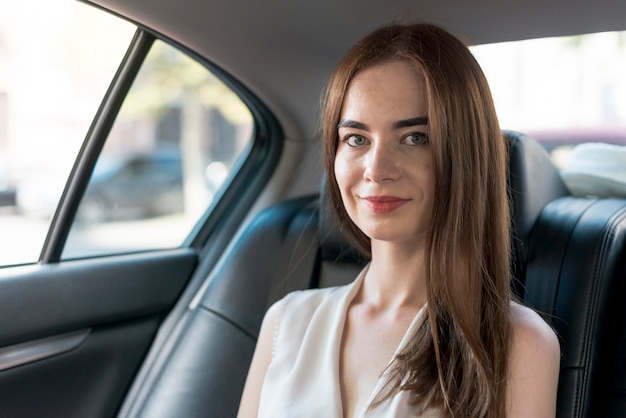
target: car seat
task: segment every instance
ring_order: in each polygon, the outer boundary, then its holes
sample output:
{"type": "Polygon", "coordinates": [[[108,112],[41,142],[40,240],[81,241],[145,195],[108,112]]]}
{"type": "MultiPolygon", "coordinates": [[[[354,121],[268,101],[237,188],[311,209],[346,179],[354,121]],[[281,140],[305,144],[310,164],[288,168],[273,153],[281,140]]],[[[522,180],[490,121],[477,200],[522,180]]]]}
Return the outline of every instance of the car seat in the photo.
{"type": "MultiPolygon", "coordinates": [[[[626,274],[626,200],[571,197],[546,153],[535,141],[519,133],[505,132],[510,151],[509,185],[513,210],[514,291],[528,304],[543,313],[559,335],[563,352],[558,397],[558,417],[626,417],[626,297],[623,284],[626,274]]],[[[158,375],[142,392],[142,398],[136,400],[131,416],[170,417],[235,416],[264,313],[271,304],[292,290],[349,283],[367,261],[347,242],[330,212],[326,194],[320,196],[302,197],[279,204],[260,213],[237,239],[232,249],[211,275],[202,293],[178,328],[177,338],[165,345],[158,375]]]]}

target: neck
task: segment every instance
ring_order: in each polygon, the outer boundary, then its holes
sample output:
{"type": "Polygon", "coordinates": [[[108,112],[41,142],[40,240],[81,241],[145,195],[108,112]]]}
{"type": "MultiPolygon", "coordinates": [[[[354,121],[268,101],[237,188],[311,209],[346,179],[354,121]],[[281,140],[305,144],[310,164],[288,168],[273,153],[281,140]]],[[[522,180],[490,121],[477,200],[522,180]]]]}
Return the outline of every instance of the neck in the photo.
{"type": "Polygon", "coordinates": [[[397,308],[410,306],[420,308],[426,301],[425,278],[425,249],[396,244],[387,242],[379,242],[372,240],[372,259],[363,288],[363,298],[381,307],[397,308]]]}

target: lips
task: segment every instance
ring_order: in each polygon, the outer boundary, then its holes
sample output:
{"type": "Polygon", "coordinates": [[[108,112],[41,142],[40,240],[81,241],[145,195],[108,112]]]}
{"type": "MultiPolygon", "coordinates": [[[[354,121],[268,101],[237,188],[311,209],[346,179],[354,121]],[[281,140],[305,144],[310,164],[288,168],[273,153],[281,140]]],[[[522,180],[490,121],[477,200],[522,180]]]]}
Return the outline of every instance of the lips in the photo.
{"type": "Polygon", "coordinates": [[[406,199],[394,196],[369,196],[361,198],[371,211],[377,214],[387,214],[392,212],[407,203],[411,199],[406,199]]]}

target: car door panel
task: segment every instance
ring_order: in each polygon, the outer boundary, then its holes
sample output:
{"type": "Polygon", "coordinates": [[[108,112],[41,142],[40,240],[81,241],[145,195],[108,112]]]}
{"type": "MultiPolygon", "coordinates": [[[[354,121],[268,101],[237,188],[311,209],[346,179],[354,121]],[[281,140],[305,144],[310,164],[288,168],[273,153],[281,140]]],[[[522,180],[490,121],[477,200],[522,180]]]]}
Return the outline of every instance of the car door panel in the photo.
{"type": "MultiPolygon", "coordinates": [[[[40,257],[21,258],[0,266],[0,417],[110,417],[120,413],[123,399],[151,379],[151,373],[164,374],[152,361],[172,343],[169,339],[188,309],[190,300],[221,257],[275,170],[282,151],[283,131],[273,115],[244,86],[199,55],[147,28],[139,27],[91,123],[64,188],[51,200],[47,236],[30,252],[40,257]],[[173,191],[155,204],[135,219],[97,219],[90,225],[80,217],[81,205],[88,200],[98,164],[107,156],[169,150],[179,146],[203,158],[189,159],[190,152],[183,153],[184,160],[198,163],[191,180],[201,179],[196,190],[176,176],[171,184],[173,191]],[[193,102],[181,99],[182,93],[203,91],[195,85],[189,89],[189,59],[204,73],[203,79],[234,120],[225,119],[213,98],[204,108],[205,94],[198,96],[194,129],[203,135],[188,145],[190,135],[157,136],[161,113],[193,102]],[[181,96],[168,94],[160,101],[149,100],[150,117],[130,118],[138,109],[132,105],[145,99],[145,92],[169,91],[174,84],[181,96]],[[174,52],[181,60],[182,74],[167,71],[164,80],[153,76],[165,56],[169,60],[174,52]],[[219,176],[206,171],[214,163],[227,170],[219,176]],[[176,212],[161,224],[155,222],[162,212],[176,212]],[[194,215],[180,216],[181,208],[166,206],[177,203],[194,215]],[[225,155],[217,145],[231,146],[233,155],[225,155]],[[182,227],[168,223],[179,218],[189,222],[182,227]],[[145,132],[155,132],[147,148],[145,132]],[[217,80],[225,86],[214,89],[217,80]],[[103,234],[109,220],[112,228],[103,234]],[[251,113],[244,119],[242,108],[251,113]],[[124,103],[130,109],[126,118],[124,103]],[[233,107],[236,97],[242,102],[233,107]],[[180,245],[177,249],[159,250],[180,245]]],[[[207,337],[218,348],[221,338],[236,339],[238,349],[250,354],[255,343],[213,312],[201,312],[210,318],[207,337]]],[[[165,170],[161,169],[148,175],[150,181],[133,188],[125,184],[125,194],[112,196],[113,206],[123,208],[144,195],[159,196],[159,191],[150,187],[165,170]]],[[[32,242],[26,231],[16,228],[4,232],[10,242],[32,242]]],[[[48,144],[49,160],[66,151],[65,145],[48,144]]],[[[201,349],[193,350],[193,341],[185,341],[186,352],[202,357],[201,349]]],[[[23,218],[36,216],[20,209],[17,214],[23,218]]]]}
{"type": "Polygon", "coordinates": [[[176,302],[196,267],[197,259],[195,251],[190,249],[171,250],[13,268],[0,271],[0,330],[0,416],[39,416],[88,417],[113,416],[152,342],[161,320],[176,302]]]}
{"type": "Polygon", "coordinates": [[[0,416],[7,417],[108,417],[113,416],[136,370],[141,359],[147,350],[158,325],[158,318],[154,316],[148,318],[118,325],[100,326],[92,328],[87,338],[75,350],[0,372],[0,391],[2,398],[0,405],[0,416]]]}

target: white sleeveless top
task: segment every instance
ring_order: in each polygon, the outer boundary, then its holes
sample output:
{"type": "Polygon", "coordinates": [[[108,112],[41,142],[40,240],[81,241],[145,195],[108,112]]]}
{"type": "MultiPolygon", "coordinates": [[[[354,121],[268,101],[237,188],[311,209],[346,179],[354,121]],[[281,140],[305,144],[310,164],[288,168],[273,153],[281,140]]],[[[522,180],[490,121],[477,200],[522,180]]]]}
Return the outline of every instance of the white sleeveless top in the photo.
{"type": "MultiPolygon", "coordinates": [[[[352,284],[338,287],[300,291],[289,294],[279,302],[279,313],[275,327],[271,362],[266,373],[261,394],[258,417],[267,418],[330,418],[343,416],[339,374],[339,357],[341,340],[348,306],[360,288],[366,272],[367,266],[352,284]]],[[[408,392],[401,391],[374,409],[368,408],[388,380],[384,373],[379,379],[364,409],[358,416],[362,418],[420,417],[425,418],[436,418],[442,416],[435,410],[429,409],[421,415],[417,414],[418,408],[410,404],[408,392]]],[[[415,317],[397,349],[396,354],[402,349],[420,322],[424,308],[415,317]]]]}

